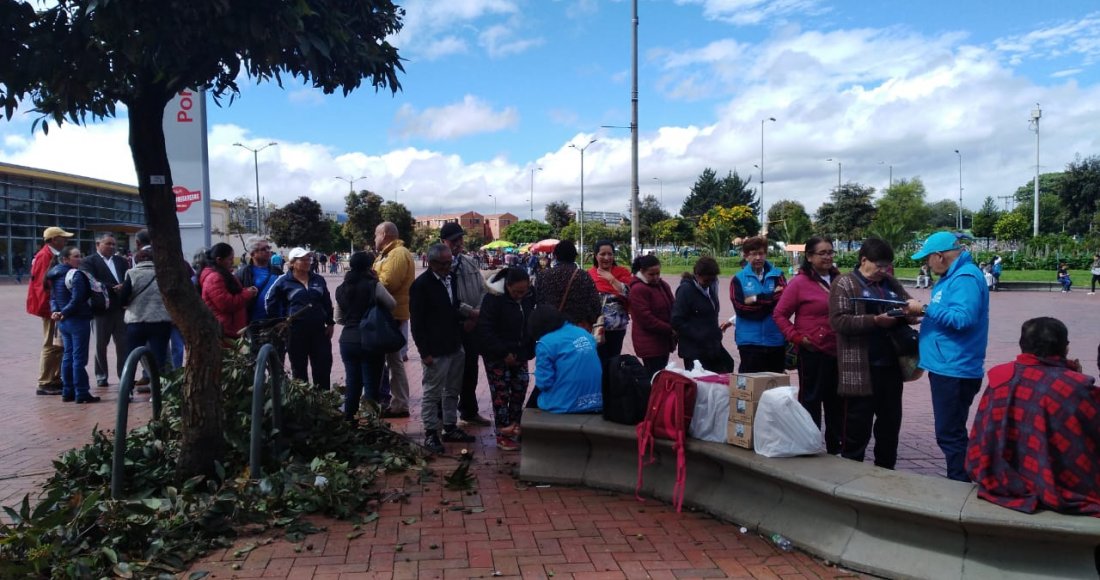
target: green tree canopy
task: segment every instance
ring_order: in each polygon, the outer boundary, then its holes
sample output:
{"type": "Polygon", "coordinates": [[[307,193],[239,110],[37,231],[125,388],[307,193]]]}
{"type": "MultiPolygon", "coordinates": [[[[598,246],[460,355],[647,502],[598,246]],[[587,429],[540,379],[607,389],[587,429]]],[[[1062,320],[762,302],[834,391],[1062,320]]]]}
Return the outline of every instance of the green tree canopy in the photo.
{"type": "Polygon", "coordinates": [[[759,209],[759,203],[756,197],[755,190],[748,188],[750,180],[742,179],[735,171],[729,172],[725,178],[719,179],[715,171],[708,166],[697,179],[681,208],[680,215],[691,220],[696,221],[714,206],[732,207],[740,205],[748,206],[756,213],[759,209]]]}
{"type": "MultiPolygon", "coordinates": [[[[1085,158],[1078,155],[1067,166],[1061,182],[1061,188],[1056,192],[1064,208],[1072,208],[1065,220],[1066,233],[1073,235],[1086,234],[1092,230],[1093,220],[1100,206],[1100,156],[1095,155],[1085,158]]],[[[1042,195],[1039,202],[1042,204],[1042,195]]]]}
{"type": "Polygon", "coordinates": [[[683,244],[692,239],[694,235],[692,223],[687,219],[679,217],[674,217],[655,223],[652,228],[652,233],[657,243],[666,243],[670,242],[678,245],[683,244]]]}
{"type": "Polygon", "coordinates": [[[316,249],[326,248],[330,242],[331,229],[319,203],[308,197],[302,196],[285,206],[274,211],[268,216],[266,225],[272,240],[281,247],[306,246],[316,249]]]}
{"type": "Polygon", "coordinates": [[[995,225],[994,230],[995,237],[999,240],[1004,241],[1018,241],[1030,237],[1031,233],[1031,227],[1027,220],[1018,212],[1009,212],[1004,214],[1000,217],[995,225]]]}
{"type": "Polygon", "coordinates": [[[987,196],[985,199],[981,208],[973,217],[972,233],[979,238],[989,238],[994,237],[994,228],[1002,213],[997,207],[996,203],[992,196],[987,196]]]}
{"type": "MultiPolygon", "coordinates": [[[[913,237],[915,232],[919,232],[928,227],[929,210],[925,203],[926,191],[922,181],[917,177],[910,180],[901,179],[886,189],[875,204],[875,215],[871,223],[872,228],[880,232],[902,232],[900,236],[896,233],[891,233],[889,237],[902,238],[904,242],[913,237]]],[[[882,237],[888,242],[895,243],[890,239],[882,237]]]]}
{"type": "Polygon", "coordinates": [[[533,243],[543,239],[550,238],[553,232],[552,228],[549,224],[533,220],[520,220],[508,226],[502,233],[501,238],[517,244],[533,243]]]}
{"type": "Polygon", "coordinates": [[[813,227],[810,218],[802,204],[796,201],[782,200],[773,204],[768,208],[767,217],[769,224],[768,237],[772,240],[798,244],[803,242],[813,235],[813,227]]]}
{"type": "MultiPolygon", "coordinates": [[[[1039,184],[1040,188],[1040,215],[1039,230],[1040,234],[1061,232],[1066,220],[1066,208],[1062,202],[1062,193],[1065,174],[1060,172],[1040,174],[1039,184]]],[[[1033,205],[1034,193],[1034,179],[1030,179],[1025,185],[1018,187],[1014,195],[1016,205],[1012,211],[1019,214],[1026,221],[1028,230],[1032,231],[1034,209],[1033,205]]]]}
{"type": "MultiPolygon", "coordinates": [[[[647,195],[640,200],[639,209],[639,229],[644,232],[639,234],[646,238],[653,225],[663,220],[669,219],[671,216],[662,206],[655,196],[651,195],[647,195]]],[[[626,215],[629,215],[629,209],[626,215]]]]}
{"type": "MultiPolygon", "coordinates": [[[[958,216],[959,206],[957,201],[949,199],[941,199],[927,205],[928,213],[928,218],[926,224],[923,229],[926,231],[934,231],[942,229],[949,229],[954,230],[958,229],[958,216]]],[[[971,211],[963,207],[963,219],[964,225],[970,224],[971,211]]]]}
{"type": "MultiPolygon", "coordinates": [[[[354,193],[350,193],[345,196],[345,208],[348,218],[344,228],[346,233],[354,242],[356,246],[373,246],[374,240],[374,232],[377,226],[384,221],[382,210],[384,202],[383,197],[367,190],[363,190],[354,193]]],[[[402,231],[399,225],[399,232],[402,231]]]]}
{"type": "Polygon", "coordinates": [[[875,211],[871,198],[875,192],[874,188],[856,183],[850,182],[831,192],[829,201],[824,203],[817,211],[815,227],[819,233],[827,237],[835,236],[839,240],[851,241],[861,239],[873,218],[875,211]]]}
{"type": "Polygon", "coordinates": [[[561,230],[567,226],[573,219],[573,213],[570,208],[568,203],[561,201],[557,201],[549,203],[545,207],[545,221],[551,226],[552,230],[555,235],[560,234],[561,230]]]}

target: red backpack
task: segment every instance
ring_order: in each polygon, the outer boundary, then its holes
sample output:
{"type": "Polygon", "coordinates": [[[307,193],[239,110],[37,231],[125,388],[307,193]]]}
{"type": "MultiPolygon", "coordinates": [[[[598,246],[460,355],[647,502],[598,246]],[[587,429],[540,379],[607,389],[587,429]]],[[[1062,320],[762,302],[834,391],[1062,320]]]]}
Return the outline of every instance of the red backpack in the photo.
{"type": "Polygon", "coordinates": [[[635,497],[641,501],[640,492],[643,482],[643,466],[654,463],[653,450],[655,438],[671,440],[677,455],[676,464],[676,477],[672,496],[672,500],[677,512],[681,511],[686,480],[685,440],[687,429],[691,422],[696,399],[696,384],[692,379],[678,373],[662,370],[654,376],[647,407],[645,419],[636,426],[638,446],[638,477],[635,497]],[[644,459],[648,447],[649,459],[644,459]]]}

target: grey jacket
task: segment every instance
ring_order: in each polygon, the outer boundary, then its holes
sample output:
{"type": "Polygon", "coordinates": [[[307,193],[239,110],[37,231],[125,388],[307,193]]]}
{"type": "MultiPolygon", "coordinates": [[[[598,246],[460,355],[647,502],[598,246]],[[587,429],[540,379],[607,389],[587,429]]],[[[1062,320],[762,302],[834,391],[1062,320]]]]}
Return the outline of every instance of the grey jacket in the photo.
{"type": "Polygon", "coordinates": [[[124,321],[128,324],[172,321],[164,305],[155,276],[153,261],[146,261],[137,264],[126,272],[123,288],[119,296],[125,309],[124,321]]]}
{"type": "Polygon", "coordinates": [[[470,310],[479,308],[483,298],[487,291],[487,285],[476,262],[468,255],[462,254],[457,257],[457,261],[452,267],[453,279],[457,284],[457,296],[460,303],[460,318],[464,320],[469,317],[470,310]]]}

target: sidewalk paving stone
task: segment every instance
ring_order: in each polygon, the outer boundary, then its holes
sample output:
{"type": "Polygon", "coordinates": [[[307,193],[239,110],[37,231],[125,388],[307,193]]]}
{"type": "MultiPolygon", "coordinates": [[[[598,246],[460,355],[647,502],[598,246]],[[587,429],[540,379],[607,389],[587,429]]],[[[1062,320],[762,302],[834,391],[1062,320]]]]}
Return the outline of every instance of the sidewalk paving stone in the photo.
{"type": "MultiPolygon", "coordinates": [[[[491,427],[471,427],[478,440],[466,446],[475,454],[476,494],[445,490],[440,479],[457,465],[455,455],[462,446],[448,443],[448,455],[431,461],[436,481],[413,484],[401,473],[389,474],[379,483],[384,489],[408,491],[408,502],[380,505],[380,519],[363,526],[361,537],[346,539],[352,524],[319,517],[310,518],[316,525],[328,527],[297,545],[281,538],[235,559],[236,548],[273,535],[239,539],[232,548],[211,552],[191,566],[191,571],[207,570],[216,578],[306,578],[310,579],[519,577],[528,578],[836,578],[859,576],[799,552],[783,553],[761,536],[740,533],[739,527],[687,509],[682,515],[655,501],[638,502],[632,495],[579,488],[529,485],[513,478],[519,453],[497,451],[491,427]],[[471,513],[448,510],[451,505],[485,510],[471,513]]],[[[7,404],[0,433],[0,505],[16,505],[26,493],[33,496],[52,471],[52,462],[60,453],[86,444],[95,428],[113,430],[117,401],[117,382],[92,392],[105,397],[101,404],[77,406],[34,394],[41,325],[24,311],[25,285],[0,283],[0,322],[5,329],[0,390],[7,404]]],[[[1042,314],[1062,319],[1070,329],[1072,356],[1082,358],[1086,373],[1096,373],[1095,347],[1100,338],[1100,299],[1083,293],[1004,292],[991,295],[991,329],[986,368],[1015,358],[1020,322],[1042,314]]],[[[944,476],[943,459],[935,443],[927,378],[906,384],[898,469],[939,477],[944,476]]],[[[393,428],[418,442],[422,437],[419,415],[421,368],[414,348],[407,367],[412,389],[412,418],[392,421],[393,428]]],[[[148,396],[139,396],[130,409],[131,427],[150,420],[148,396]]],[[[723,319],[731,316],[727,271],[721,289],[723,319]]],[[[484,415],[490,407],[483,368],[478,398],[484,415]]],[[[344,375],[335,342],[333,383],[343,383],[344,375]]],[[[928,290],[912,290],[917,299],[927,300],[928,290]]],[[[724,344],[738,358],[729,332],[724,344]]],[[[337,276],[326,276],[332,289],[340,282],[337,276]]],[[[675,289],[678,279],[665,277],[675,289]]],[[[623,352],[631,352],[629,336],[623,352]]]]}

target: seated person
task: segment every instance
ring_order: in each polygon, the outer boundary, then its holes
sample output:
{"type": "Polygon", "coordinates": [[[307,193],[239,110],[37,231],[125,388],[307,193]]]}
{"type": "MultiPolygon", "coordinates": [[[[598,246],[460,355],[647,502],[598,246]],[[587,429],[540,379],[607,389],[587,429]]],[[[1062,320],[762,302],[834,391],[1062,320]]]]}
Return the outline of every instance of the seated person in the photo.
{"type": "Polygon", "coordinates": [[[539,306],[532,313],[528,323],[531,335],[536,342],[535,391],[531,397],[539,409],[553,413],[596,413],[602,411],[602,371],[594,337],[585,330],[567,321],[562,314],[552,307],[539,306]]]}
{"type": "Polygon", "coordinates": [[[965,465],[971,478],[977,485],[980,498],[1027,514],[1046,508],[1061,513],[1100,516],[1100,389],[1095,386],[1093,377],[1082,374],[1078,360],[1068,360],[1068,330],[1062,322],[1054,318],[1042,317],[1023,322],[1020,341],[1021,353],[1015,361],[991,368],[988,373],[989,384],[981,399],[974,421],[965,465]]]}

